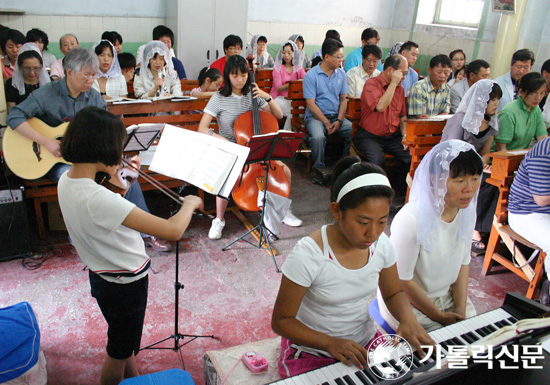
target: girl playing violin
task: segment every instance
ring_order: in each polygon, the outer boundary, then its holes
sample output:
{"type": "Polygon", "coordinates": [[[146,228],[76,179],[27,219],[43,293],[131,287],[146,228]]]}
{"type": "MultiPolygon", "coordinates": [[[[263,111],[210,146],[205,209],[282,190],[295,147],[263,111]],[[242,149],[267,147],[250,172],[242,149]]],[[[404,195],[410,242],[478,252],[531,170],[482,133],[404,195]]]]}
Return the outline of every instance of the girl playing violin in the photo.
{"type": "Polygon", "coordinates": [[[78,112],[69,125],[61,143],[61,155],[72,164],[70,170],[62,175],[58,184],[59,204],[70,236],[82,261],[88,266],[91,292],[96,299],[108,325],[107,357],[104,362],[101,375],[101,384],[118,384],[126,377],[139,376],[135,356],[139,350],[147,301],[148,281],[147,271],[150,264],[140,232],[154,235],[165,239],[176,240],[182,237],[190,222],[193,212],[202,206],[202,200],[195,196],[187,196],[179,212],[169,219],[163,219],[147,213],[128,201],[95,182],[96,173],[103,172],[113,176],[122,159],[122,151],[126,136],[126,130],[120,119],[105,110],[95,107],[86,107],[78,112]]]}
{"type": "MultiPolygon", "coordinates": [[[[213,95],[204,110],[204,114],[199,125],[199,132],[234,142],[235,138],[233,128],[236,119],[243,113],[252,109],[252,100],[248,95],[251,90],[254,96],[258,101],[260,108],[267,112],[272,113],[278,120],[284,116],[278,105],[269,94],[261,90],[255,83],[251,84],[249,76],[249,67],[247,62],[241,55],[233,55],[228,58],[224,70],[224,85],[221,90],[213,95]],[[219,134],[210,129],[210,124],[214,117],[218,120],[219,134]]],[[[216,197],[216,217],[213,221],[209,234],[209,239],[220,239],[225,225],[224,214],[228,204],[228,200],[216,197]]],[[[303,223],[288,210],[283,223],[292,226],[299,226],[303,223]]],[[[290,169],[282,163],[277,163],[282,166],[289,181],[291,177],[290,169]]]]}

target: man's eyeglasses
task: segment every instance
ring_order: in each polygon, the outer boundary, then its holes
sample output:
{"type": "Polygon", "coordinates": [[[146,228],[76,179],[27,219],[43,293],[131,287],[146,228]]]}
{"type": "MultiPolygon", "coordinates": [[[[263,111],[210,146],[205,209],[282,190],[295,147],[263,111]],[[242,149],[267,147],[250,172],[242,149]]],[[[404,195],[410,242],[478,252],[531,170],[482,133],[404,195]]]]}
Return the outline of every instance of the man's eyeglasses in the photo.
{"type": "Polygon", "coordinates": [[[340,61],[344,60],[344,56],[341,56],[329,55],[335,58],[340,61]]]}
{"type": "Polygon", "coordinates": [[[22,71],[27,74],[34,73],[32,72],[36,73],[40,72],[42,69],[42,67],[36,67],[32,68],[23,68],[22,71]]]}
{"type": "Polygon", "coordinates": [[[97,76],[95,74],[93,75],[86,75],[81,72],[77,72],[80,74],[87,80],[85,81],[91,81],[95,80],[97,76]]]}

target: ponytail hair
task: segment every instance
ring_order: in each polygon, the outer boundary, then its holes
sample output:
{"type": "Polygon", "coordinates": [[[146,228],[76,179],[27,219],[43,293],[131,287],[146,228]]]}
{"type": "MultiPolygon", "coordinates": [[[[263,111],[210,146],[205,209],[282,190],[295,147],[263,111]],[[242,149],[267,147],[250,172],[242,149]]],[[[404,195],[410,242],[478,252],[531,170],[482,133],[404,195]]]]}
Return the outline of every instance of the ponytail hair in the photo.
{"type": "Polygon", "coordinates": [[[200,72],[198,78],[199,87],[201,87],[205,82],[208,77],[212,83],[223,76],[221,72],[218,69],[214,68],[204,67],[200,72]]]}
{"type": "MultiPolygon", "coordinates": [[[[340,191],[347,183],[360,176],[368,174],[379,174],[386,176],[382,168],[374,164],[366,162],[362,162],[360,158],[356,156],[350,156],[340,160],[336,165],[333,174],[333,178],[331,186],[331,202],[337,202],[338,195],[340,191]]],[[[394,195],[393,188],[383,185],[369,185],[352,190],[343,196],[338,203],[340,211],[345,211],[349,209],[353,209],[365,202],[367,198],[386,198],[391,201],[394,195]]]]}

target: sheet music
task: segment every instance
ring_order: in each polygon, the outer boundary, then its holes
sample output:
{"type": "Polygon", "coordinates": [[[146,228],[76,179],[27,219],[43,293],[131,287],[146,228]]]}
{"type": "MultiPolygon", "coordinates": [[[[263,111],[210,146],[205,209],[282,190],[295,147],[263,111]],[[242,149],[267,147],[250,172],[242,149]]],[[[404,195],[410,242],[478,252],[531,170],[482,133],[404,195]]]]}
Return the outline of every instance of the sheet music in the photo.
{"type": "Polygon", "coordinates": [[[136,99],[122,98],[118,98],[109,101],[107,102],[111,102],[113,104],[125,104],[144,103],[152,103],[152,101],[148,99],[136,99]]]}
{"type": "Polygon", "coordinates": [[[192,184],[210,193],[228,198],[242,170],[250,149],[228,141],[166,124],[157,149],[150,166],[151,170],[192,184]]]}
{"type": "Polygon", "coordinates": [[[413,119],[411,120],[418,121],[438,121],[447,120],[454,116],[453,114],[446,114],[444,115],[438,115],[430,116],[429,118],[413,119]]]}

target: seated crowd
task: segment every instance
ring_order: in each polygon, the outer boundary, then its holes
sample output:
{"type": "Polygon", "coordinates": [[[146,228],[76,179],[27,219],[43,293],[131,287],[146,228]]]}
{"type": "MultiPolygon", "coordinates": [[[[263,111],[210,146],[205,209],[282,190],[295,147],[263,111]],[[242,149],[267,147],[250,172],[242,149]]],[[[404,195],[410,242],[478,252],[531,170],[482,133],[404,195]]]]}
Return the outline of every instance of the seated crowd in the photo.
{"type": "MultiPolygon", "coordinates": [[[[397,42],[383,59],[379,32],[369,27],[360,35],[361,45],[345,57],[339,32],[328,30],[321,48],[308,59],[302,34],[292,34],[272,58],[264,35],[254,35],[246,48],[240,36],[230,35],[223,40],[224,56],[201,70],[191,96],[209,99],[197,131],[235,143],[233,128],[238,115],[252,109],[251,93],[261,109],[278,119],[281,128],[291,130],[291,102],[288,98],[290,81],[301,80],[306,107],[304,121],[314,170],[327,169],[326,149],[328,137],[339,136],[343,158],[334,167],[329,206],[334,221],[299,241],[282,266],[283,276],[272,319],[273,329],[283,337],[279,372],[285,377],[339,360],[365,366],[367,344],[378,336],[367,309],[366,297],[376,291],[384,320],[416,346],[432,342],[426,332],[477,314],[467,294],[470,252],[484,254],[500,190],[488,182],[491,170],[490,152],[533,148],[522,164],[510,196],[510,225],[550,253],[543,231],[549,230],[550,185],[542,174],[550,168],[549,142],[550,110],[546,105],[550,82],[550,59],[543,64],[541,73],[530,71],[536,60],[532,51],[521,48],[511,56],[510,71],[492,81],[490,64],[481,58],[467,63],[463,49],[431,57],[424,79],[414,69],[421,47],[413,41],[397,42]],[[390,238],[383,233],[394,197],[405,199],[411,156],[406,139],[408,119],[427,119],[450,114],[440,140],[423,158],[412,180],[409,201],[392,220],[390,238]],[[272,71],[273,85],[269,93],[250,82],[246,56],[257,69],[272,71]],[[356,133],[347,117],[349,98],[359,99],[361,114],[356,133]],[[385,176],[386,155],[392,155],[400,164],[393,176],[385,176]],[[357,291],[362,282],[380,282],[357,291]],[[210,126],[215,117],[219,128],[217,133],[210,126]],[[361,158],[349,157],[352,147],[361,158]],[[540,232],[530,230],[536,222],[540,232]],[[351,316],[362,312],[361,318],[351,316]]],[[[164,25],[154,28],[151,41],[137,49],[137,58],[123,50],[123,38],[116,31],[106,31],[90,50],[80,48],[78,38],[70,33],[61,37],[59,44],[64,57],[56,60],[48,51],[48,34],[36,28],[26,34],[7,28],[0,33],[1,65],[9,114],[7,125],[61,157],[60,143],[37,132],[26,120],[36,116],[52,127],[71,119],[89,105],[106,110],[106,100],[128,96],[127,84],[132,81],[135,98],[182,96],[181,79],[187,78],[183,64],[173,53],[174,33],[164,25]]],[[[212,239],[221,239],[227,200],[216,198],[216,215],[208,236],[212,239]]],[[[147,213],[148,208],[138,183],[133,184],[124,198],[147,213]]],[[[169,250],[169,243],[142,233],[143,242],[157,250],[169,250]]],[[[59,163],[47,176],[54,181],[60,180],[70,166],[59,163]]],[[[281,223],[297,227],[303,223],[288,210],[281,223]]],[[[323,184],[323,179],[314,171],[312,183],[323,184]]],[[[281,164],[290,184],[291,169],[281,164]]],[[[277,239],[277,232],[270,232],[270,241],[277,239]]],[[[546,259],[546,271],[550,271],[550,259],[546,259]]]]}

